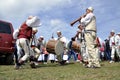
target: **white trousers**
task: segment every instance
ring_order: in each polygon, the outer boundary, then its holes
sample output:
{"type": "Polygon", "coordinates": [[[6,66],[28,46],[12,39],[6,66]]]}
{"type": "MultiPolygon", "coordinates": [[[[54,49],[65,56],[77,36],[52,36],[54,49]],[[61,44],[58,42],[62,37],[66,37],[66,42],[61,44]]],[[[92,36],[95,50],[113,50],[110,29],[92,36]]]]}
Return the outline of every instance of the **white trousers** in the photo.
{"type": "Polygon", "coordinates": [[[19,39],[17,39],[16,43],[17,51],[18,59],[19,61],[22,55],[22,49],[19,45],[19,39]]]}
{"type": "Polygon", "coordinates": [[[120,50],[119,46],[117,46],[113,45],[112,48],[111,53],[111,57],[113,60],[115,56],[115,52],[116,52],[120,59],[120,50]]]}
{"type": "Polygon", "coordinates": [[[97,67],[101,66],[100,65],[99,61],[98,54],[96,51],[95,43],[96,44],[95,42],[96,38],[96,33],[92,31],[89,33],[85,33],[86,46],[88,51],[88,56],[89,54],[88,58],[88,62],[89,64],[87,65],[92,66],[93,66],[93,65],[97,67]]]}
{"type": "Polygon", "coordinates": [[[40,61],[44,60],[44,55],[46,54],[40,54],[38,58],[38,61],[40,61]]]}
{"type": "Polygon", "coordinates": [[[34,47],[33,50],[34,50],[36,54],[40,54],[40,50],[36,47],[34,47]]]}
{"type": "Polygon", "coordinates": [[[23,61],[27,60],[29,56],[34,56],[34,53],[31,47],[30,48],[29,40],[25,38],[21,38],[17,40],[19,40],[19,46],[24,50],[25,54],[21,59],[23,61]]]}

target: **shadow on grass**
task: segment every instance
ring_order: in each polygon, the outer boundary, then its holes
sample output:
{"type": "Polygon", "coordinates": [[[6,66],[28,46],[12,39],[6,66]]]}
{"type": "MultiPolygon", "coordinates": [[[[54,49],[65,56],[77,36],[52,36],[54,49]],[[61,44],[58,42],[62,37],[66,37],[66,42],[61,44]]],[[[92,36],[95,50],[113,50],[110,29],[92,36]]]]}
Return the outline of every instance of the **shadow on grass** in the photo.
{"type": "Polygon", "coordinates": [[[46,67],[57,67],[64,66],[73,65],[75,63],[66,63],[62,65],[58,63],[50,63],[46,64],[41,64],[37,65],[37,68],[46,67]]]}

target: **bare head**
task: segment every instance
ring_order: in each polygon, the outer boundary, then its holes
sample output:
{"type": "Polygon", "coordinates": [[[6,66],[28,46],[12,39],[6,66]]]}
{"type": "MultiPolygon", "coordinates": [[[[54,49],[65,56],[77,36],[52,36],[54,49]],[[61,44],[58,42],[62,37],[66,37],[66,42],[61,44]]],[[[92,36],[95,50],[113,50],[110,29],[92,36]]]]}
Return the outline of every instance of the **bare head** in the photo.
{"type": "Polygon", "coordinates": [[[30,15],[28,18],[29,19],[31,19],[35,16],[30,15]]]}
{"type": "Polygon", "coordinates": [[[35,34],[39,31],[38,30],[37,28],[32,28],[32,33],[35,34]]]}

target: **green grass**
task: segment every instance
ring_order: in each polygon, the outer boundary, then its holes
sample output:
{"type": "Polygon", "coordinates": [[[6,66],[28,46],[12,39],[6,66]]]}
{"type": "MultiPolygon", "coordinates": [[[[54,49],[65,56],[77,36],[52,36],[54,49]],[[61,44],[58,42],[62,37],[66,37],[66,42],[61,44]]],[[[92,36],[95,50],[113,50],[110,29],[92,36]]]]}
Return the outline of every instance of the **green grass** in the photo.
{"type": "Polygon", "coordinates": [[[31,69],[28,63],[27,64],[23,66],[23,69],[15,70],[14,69],[14,65],[0,65],[0,80],[120,80],[120,63],[113,63],[111,64],[107,62],[102,62],[102,67],[100,68],[94,69],[88,68],[84,68],[82,64],[78,63],[72,63],[67,65],[61,66],[60,65],[56,63],[52,64],[51,63],[45,64],[39,64],[38,68],[35,69],[31,69]]]}

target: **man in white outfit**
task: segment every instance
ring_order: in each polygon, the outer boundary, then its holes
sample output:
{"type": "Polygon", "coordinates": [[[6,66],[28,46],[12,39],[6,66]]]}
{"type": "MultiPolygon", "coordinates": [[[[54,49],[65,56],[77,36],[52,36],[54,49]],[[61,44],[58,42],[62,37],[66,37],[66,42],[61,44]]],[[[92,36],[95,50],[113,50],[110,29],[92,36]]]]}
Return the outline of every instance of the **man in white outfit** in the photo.
{"type": "MultiPolygon", "coordinates": [[[[66,48],[66,42],[67,42],[65,37],[63,36],[61,31],[57,31],[58,40],[57,38],[57,40],[61,41],[63,44],[64,48],[66,48]]],[[[65,64],[65,61],[63,60],[64,50],[63,53],[62,53],[59,55],[57,55],[58,60],[61,65],[65,64]]]]}
{"type": "Polygon", "coordinates": [[[24,50],[25,54],[19,61],[19,66],[23,64],[25,60],[26,61],[29,57],[34,55],[31,51],[30,40],[32,37],[32,28],[37,27],[38,27],[42,24],[40,24],[40,19],[36,16],[29,16],[27,20],[22,24],[19,30],[18,38],[19,42],[19,46],[24,50]]]}
{"type": "Polygon", "coordinates": [[[64,45],[65,47],[66,45],[66,38],[63,36],[61,31],[57,31],[58,40],[60,40],[64,45]]]}
{"type": "Polygon", "coordinates": [[[31,46],[35,54],[35,55],[37,59],[40,54],[40,49],[38,49],[38,43],[39,43],[37,38],[36,35],[37,31],[38,33],[38,29],[36,28],[32,28],[32,37],[30,43],[31,46]]]}
{"type": "Polygon", "coordinates": [[[115,61],[115,51],[119,57],[120,59],[120,34],[119,32],[116,36],[114,30],[113,30],[109,33],[111,34],[110,38],[110,42],[111,54],[111,58],[112,60],[109,62],[112,63],[115,61]]]}
{"type": "Polygon", "coordinates": [[[43,51],[45,47],[44,37],[42,36],[40,36],[38,40],[38,48],[41,52],[41,53],[38,57],[38,61],[43,63],[44,61],[44,55],[45,55],[43,51]]]}
{"type": "Polygon", "coordinates": [[[13,38],[16,40],[15,45],[14,57],[16,58],[14,58],[15,62],[15,69],[17,69],[19,64],[19,62],[18,62],[21,56],[22,49],[20,48],[19,43],[18,37],[19,31],[19,29],[16,29],[13,33],[13,38]]]}
{"type": "Polygon", "coordinates": [[[71,27],[72,26],[77,22],[79,21],[81,24],[79,25],[81,28],[82,31],[84,28],[85,32],[85,37],[86,45],[88,52],[89,55],[88,60],[88,64],[84,67],[91,68],[97,68],[101,67],[99,61],[98,57],[97,56],[96,49],[95,45],[96,46],[95,40],[97,36],[96,33],[97,33],[96,26],[96,18],[94,14],[93,13],[94,9],[92,7],[88,7],[86,10],[86,14],[82,16],[78,19],[71,23],[71,27]]]}
{"type": "Polygon", "coordinates": [[[118,57],[118,61],[120,61],[120,32],[118,33],[117,34],[115,38],[115,43],[117,47],[117,48],[116,52],[118,57]]]}

